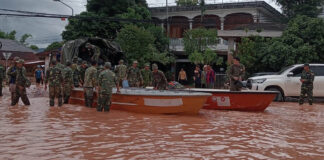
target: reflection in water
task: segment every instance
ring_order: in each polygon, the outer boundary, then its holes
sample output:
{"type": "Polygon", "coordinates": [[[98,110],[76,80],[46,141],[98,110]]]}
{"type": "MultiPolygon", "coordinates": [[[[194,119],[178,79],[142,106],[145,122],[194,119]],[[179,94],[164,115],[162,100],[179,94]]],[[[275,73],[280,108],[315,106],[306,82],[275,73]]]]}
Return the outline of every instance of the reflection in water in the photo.
{"type": "Polygon", "coordinates": [[[21,106],[9,107],[9,98],[6,96],[0,100],[0,159],[132,159],[217,159],[221,158],[238,159],[324,159],[324,105],[305,106],[301,107],[294,103],[274,103],[263,113],[255,113],[243,112],[202,110],[198,116],[162,115],[148,115],[131,113],[113,110],[109,113],[98,113],[94,109],[78,106],[66,105],[61,108],[49,108],[48,103],[48,98],[31,98],[32,106],[28,107],[21,106]]]}

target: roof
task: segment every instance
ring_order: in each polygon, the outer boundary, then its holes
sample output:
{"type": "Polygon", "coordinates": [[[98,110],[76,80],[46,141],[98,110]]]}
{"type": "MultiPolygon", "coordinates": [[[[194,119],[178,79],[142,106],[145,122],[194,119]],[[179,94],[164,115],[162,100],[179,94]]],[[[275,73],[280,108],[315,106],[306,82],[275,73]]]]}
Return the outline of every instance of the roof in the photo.
{"type": "MultiPolygon", "coordinates": [[[[239,8],[257,8],[259,7],[264,9],[268,11],[268,12],[281,18],[284,18],[284,16],[277,10],[267,3],[263,1],[257,1],[253,2],[244,2],[230,3],[210,4],[206,4],[205,7],[206,10],[228,9],[239,8]]],[[[168,12],[172,12],[191,11],[200,11],[201,9],[202,8],[198,5],[194,5],[196,6],[172,6],[168,7],[168,12]]],[[[166,7],[153,7],[151,8],[148,9],[152,12],[150,13],[161,13],[166,12],[166,7]]]]}
{"type": "Polygon", "coordinates": [[[21,44],[17,41],[16,40],[4,39],[0,38],[0,42],[2,43],[2,49],[1,47],[0,51],[15,52],[26,52],[35,53],[35,51],[21,44]]]}

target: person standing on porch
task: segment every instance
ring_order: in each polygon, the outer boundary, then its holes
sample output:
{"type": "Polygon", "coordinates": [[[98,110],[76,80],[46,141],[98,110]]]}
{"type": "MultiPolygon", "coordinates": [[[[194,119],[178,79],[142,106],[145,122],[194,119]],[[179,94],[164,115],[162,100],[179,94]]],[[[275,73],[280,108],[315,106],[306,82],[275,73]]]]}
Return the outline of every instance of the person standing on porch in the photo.
{"type": "Polygon", "coordinates": [[[214,87],[215,77],[215,73],[214,71],[210,65],[208,65],[207,68],[206,80],[207,88],[213,89],[214,87]]]}
{"type": "Polygon", "coordinates": [[[178,76],[178,82],[183,85],[185,85],[187,80],[187,76],[186,73],[182,67],[181,69],[178,76]]]}

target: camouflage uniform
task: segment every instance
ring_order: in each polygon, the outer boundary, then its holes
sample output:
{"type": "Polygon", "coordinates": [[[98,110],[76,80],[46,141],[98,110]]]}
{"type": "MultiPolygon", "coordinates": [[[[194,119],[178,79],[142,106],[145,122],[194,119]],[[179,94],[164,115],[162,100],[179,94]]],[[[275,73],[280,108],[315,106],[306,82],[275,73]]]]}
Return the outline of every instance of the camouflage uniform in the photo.
{"type": "Polygon", "coordinates": [[[74,58],[73,61],[73,65],[72,63],[71,68],[73,72],[73,77],[74,87],[80,87],[80,78],[81,80],[78,68],[77,59],[78,58],[74,58]]]}
{"type": "Polygon", "coordinates": [[[72,70],[68,65],[63,71],[64,86],[63,91],[64,103],[67,104],[69,100],[73,86],[73,72],[72,70]]]}
{"type": "Polygon", "coordinates": [[[139,87],[141,82],[143,82],[143,79],[139,69],[138,68],[130,67],[127,72],[127,78],[129,85],[129,87],[139,87]]]}
{"type": "Polygon", "coordinates": [[[143,86],[142,84],[143,88],[144,88],[148,86],[151,86],[152,84],[152,79],[153,81],[152,75],[152,71],[150,69],[146,70],[148,69],[143,69],[142,68],[141,73],[143,80],[143,86]]]}
{"type": "Polygon", "coordinates": [[[111,102],[110,103],[112,93],[112,89],[117,83],[117,79],[114,73],[109,69],[104,69],[99,75],[98,81],[99,83],[99,95],[97,111],[102,111],[104,108],[104,111],[109,111],[111,102]]]}
{"type": "Polygon", "coordinates": [[[66,66],[60,63],[57,63],[56,66],[58,68],[62,70],[60,71],[63,71],[65,67],[66,66]]]}
{"type": "Polygon", "coordinates": [[[228,76],[230,79],[230,91],[241,91],[242,87],[240,84],[245,73],[245,69],[244,65],[240,64],[241,65],[237,65],[233,64],[234,65],[231,65],[228,72],[228,76]],[[233,78],[237,77],[240,80],[236,80],[233,78]]]}
{"type": "Polygon", "coordinates": [[[2,92],[3,82],[5,78],[5,69],[1,64],[0,66],[0,96],[3,96],[2,92]]]}
{"type": "Polygon", "coordinates": [[[9,85],[9,89],[11,93],[11,100],[13,100],[15,96],[16,90],[16,67],[17,69],[16,65],[16,61],[19,60],[19,57],[14,57],[14,59],[13,60],[15,64],[13,66],[9,67],[9,69],[7,71],[8,81],[9,85]]]}
{"type": "MultiPolygon", "coordinates": [[[[159,70],[158,70],[155,72],[153,71],[153,80],[152,84],[155,90],[156,89],[161,90],[165,90],[167,89],[168,83],[166,78],[163,72],[159,70]]],[[[157,69],[158,69],[158,68],[156,64],[153,64],[152,68],[154,69],[152,70],[157,69]]]]}
{"type": "MultiPolygon", "coordinates": [[[[26,71],[25,67],[20,67],[22,68],[17,67],[16,70],[16,91],[14,95],[14,97],[12,101],[12,106],[16,105],[19,101],[19,99],[20,97],[25,105],[30,105],[30,102],[27,96],[26,89],[26,83],[27,79],[26,75],[26,71]]],[[[20,59],[18,63],[23,63],[23,60],[20,59]]]]}
{"type": "Polygon", "coordinates": [[[103,70],[104,72],[104,67],[101,65],[100,65],[97,70],[98,70],[97,72],[97,76],[98,78],[100,74],[103,70]]]}
{"type": "Polygon", "coordinates": [[[89,52],[93,52],[93,56],[91,58],[92,62],[93,61],[99,62],[99,59],[101,52],[99,47],[95,45],[89,44],[91,43],[86,43],[85,47],[88,48],[89,52]]]}
{"type": "Polygon", "coordinates": [[[56,66],[52,66],[54,67],[50,67],[46,72],[45,81],[45,86],[48,82],[49,84],[49,92],[50,102],[50,106],[54,106],[54,101],[55,97],[58,98],[58,106],[62,106],[62,87],[63,81],[62,70],[56,66]]]}
{"type": "Polygon", "coordinates": [[[96,87],[97,83],[97,69],[93,66],[91,66],[91,67],[87,69],[85,73],[84,86],[84,91],[85,105],[88,107],[92,107],[93,101],[94,91],[94,87],[96,87]]]}
{"type": "Polygon", "coordinates": [[[302,73],[301,78],[301,80],[304,80],[304,82],[302,82],[301,91],[299,100],[299,104],[303,104],[304,102],[304,98],[306,98],[305,94],[306,95],[307,93],[309,104],[312,105],[313,101],[313,84],[315,76],[314,72],[310,70],[308,72],[304,70],[302,73]]]}
{"type": "Polygon", "coordinates": [[[122,81],[127,77],[127,66],[123,64],[119,64],[121,65],[117,65],[115,69],[115,71],[119,85],[121,86],[122,85],[122,81]]]}
{"type": "Polygon", "coordinates": [[[81,66],[78,67],[79,75],[80,78],[82,83],[83,83],[85,76],[85,72],[88,67],[87,66],[87,62],[85,61],[83,61],[81,65],[81,66]],[[83,65],[85,66],[82,66],[83,65]]]}

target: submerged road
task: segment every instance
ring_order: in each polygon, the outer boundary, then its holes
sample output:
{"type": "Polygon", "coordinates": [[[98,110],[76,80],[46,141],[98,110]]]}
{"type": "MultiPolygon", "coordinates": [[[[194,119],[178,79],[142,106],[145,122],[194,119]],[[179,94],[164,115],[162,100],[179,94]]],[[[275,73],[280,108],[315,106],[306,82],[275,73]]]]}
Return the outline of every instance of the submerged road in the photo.
{"type": "Polygon", "coordinates": [[[61,108],[55,107],[50,109],[47,97],[38,97],[29,91],[32,106],[26,107],[21,105],[10,107],[9,93],[5,93],[4,97],[0,98],[0,160],[8,159],[23,160],[35,159],[39,160],[48,159],[111,159],[115,160],[122,159],[176,159],[187,160],[196,159],[279,159],[305,159],[320,160],[324,159],[324,104],[316,104],[312,106],[300,106],[296,103],[273,103],[265,112],[259,113],[224,111],[202,110],[198,116],[163,115],[146,115],[113,110],[109,113],[99,113],[92,109],[86,108],[81,106],[65,105],[61,108]]]}

